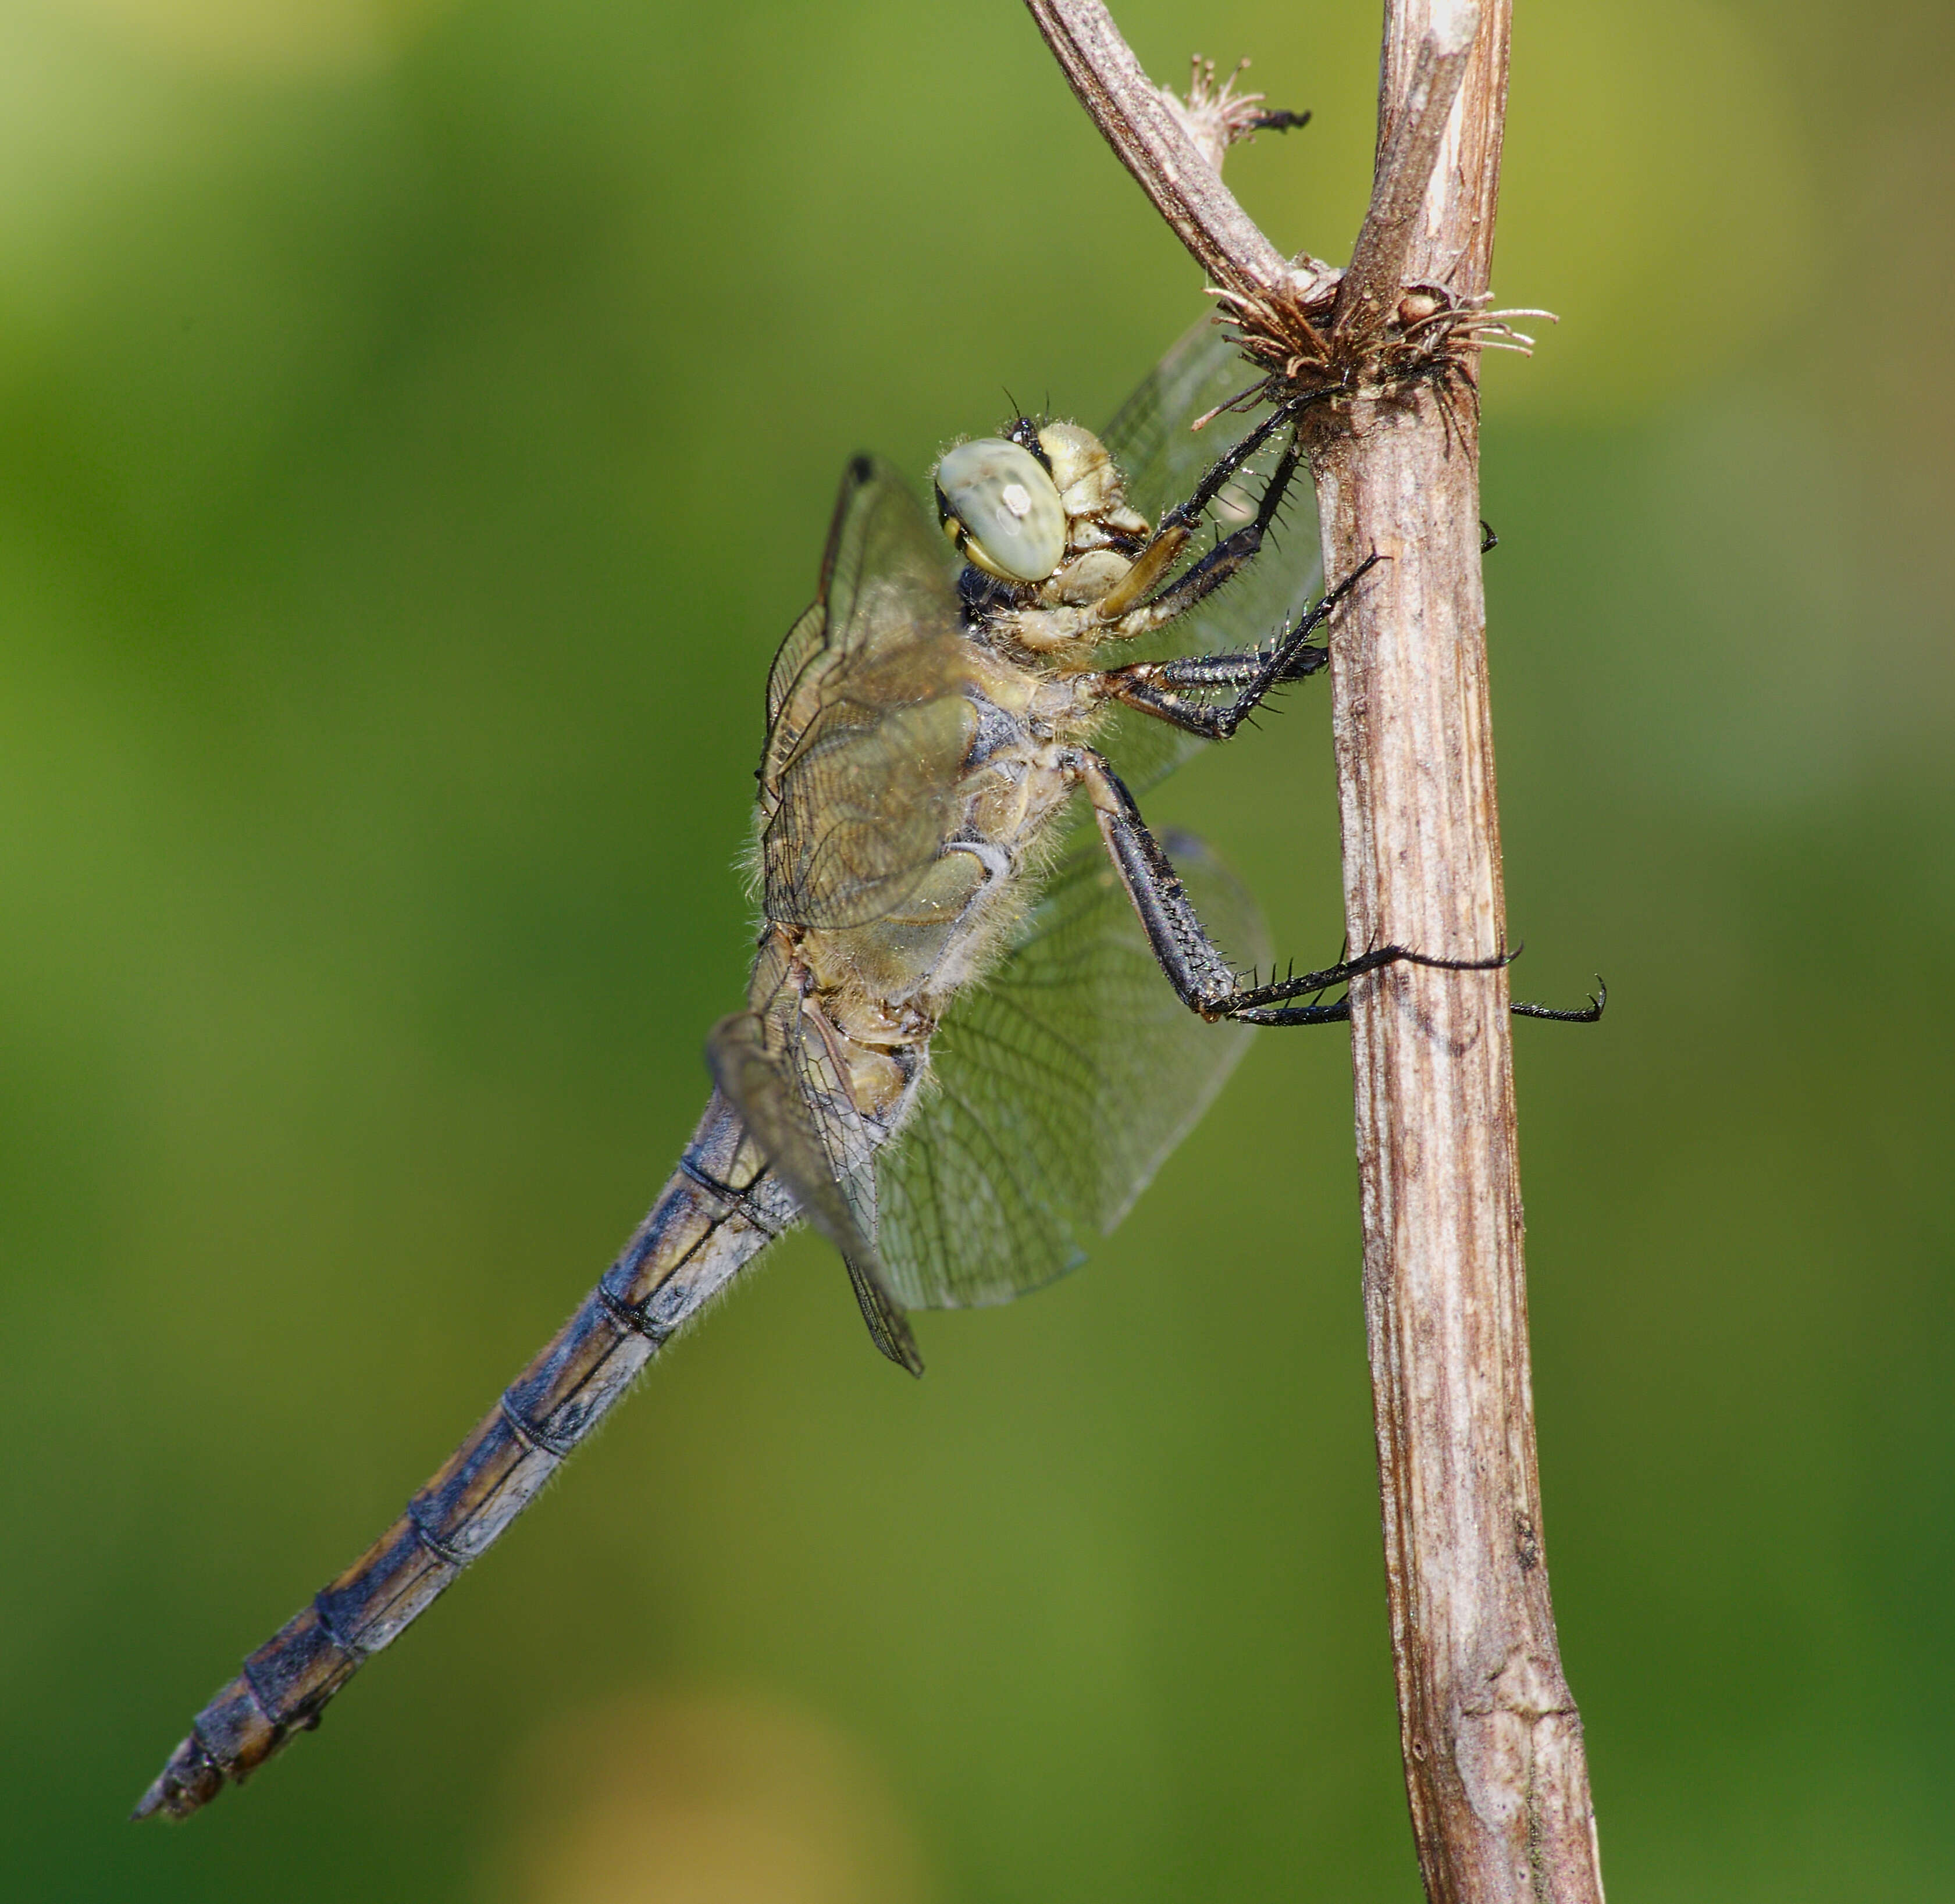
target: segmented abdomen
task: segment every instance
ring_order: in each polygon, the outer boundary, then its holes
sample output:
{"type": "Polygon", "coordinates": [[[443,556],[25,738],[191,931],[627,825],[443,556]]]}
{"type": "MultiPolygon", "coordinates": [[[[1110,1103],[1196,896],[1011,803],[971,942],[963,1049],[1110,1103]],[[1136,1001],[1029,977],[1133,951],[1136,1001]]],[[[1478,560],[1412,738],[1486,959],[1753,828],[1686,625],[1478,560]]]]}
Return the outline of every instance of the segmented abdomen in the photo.
{"type": "Polygon", "coordinates": [[[240,1783],[295,1733],[316,1726],[323,1708],[370,1655],[391,1643],[510,1523],[673,1333],[796,1216],[793,1200],[763,1169],[736,1115],[716,1092],[672,1181],[615,1264],[555,1337],[379,1541],[245,1662],[241,1674],[210,1701],[134,1814],[186,1817],[216,1795],[227,1780],[240,1783]]]}

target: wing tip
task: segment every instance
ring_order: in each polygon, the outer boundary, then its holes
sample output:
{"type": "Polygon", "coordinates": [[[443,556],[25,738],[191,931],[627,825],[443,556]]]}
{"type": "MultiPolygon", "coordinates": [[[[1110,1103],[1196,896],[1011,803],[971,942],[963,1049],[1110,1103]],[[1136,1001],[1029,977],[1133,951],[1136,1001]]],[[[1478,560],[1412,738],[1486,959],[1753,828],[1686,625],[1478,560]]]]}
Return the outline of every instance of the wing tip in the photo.
{"type": "Polygon", "coordinates": [[[889,1360],[918,1379],[922,1377],[925,1367],[913,1334],[901,1310],[875,1271],[845,1258],[864,1323],[876,1348],[889,1360]]]}

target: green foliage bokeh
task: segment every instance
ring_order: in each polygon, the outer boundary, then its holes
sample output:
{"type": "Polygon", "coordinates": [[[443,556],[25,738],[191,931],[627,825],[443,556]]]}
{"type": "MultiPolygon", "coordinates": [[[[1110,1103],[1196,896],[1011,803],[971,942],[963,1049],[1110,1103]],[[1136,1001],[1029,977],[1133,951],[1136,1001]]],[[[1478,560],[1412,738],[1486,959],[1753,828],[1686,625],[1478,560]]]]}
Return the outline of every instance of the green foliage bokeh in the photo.
{"type": "MultiPolygon", "coordinates": [[[[249,1791],[177,1831],[121,1821],[191,1712],[380,1528],[594,1279],[663,1180],[702,1100],[704,1031],[745,973],[745,838],[765,663],[811,581],[843,459],[879,448],[920,474],[945,439],[995,423],[1005,390],[1103,420],[1201,304],[1194,271],[1091,132],[1012,0],[820,6],[621,0],[10,0],[0,9],[0,1896],[36,1900],[738,1896],[707,1864],[839,1810],[855,1877],[767,1895],[1144,1900],[1415,1896],[1384,1633],[1343,1034],[1272,1034],[1124,1228],[1080,1276],[1017,1308],[924,1321],[921,1385],[870,1351],[824,1248],[797,1238],[656,1371],[567,1478],[249,1791]],[[591,1785],[667,1795],[600,1879],[542,1877],[591,1785]],[[707,1773],[770,1742],[804,1802],[732,1804],[707,1773]]],[[[1953,379],[1935,338],[1955,285],[1950,17],[1928,0],[1674,0],[1521,10],[1496,287],[1559,310],[1534,363],[1490,367],[1485,511],[1510,908],[1533,996],[1613,988],[1594,1032],[1519,1028],[1547,1555],[1588,1734],[1606,1871],[1623,1895],[1705,1902],[1955,1896],[1953,379]]],[[[1196,43],[1308,108],[1310,129],[1230,161],[1280,244],[1347,247],[1365,200],[1375,11],[1128,0],[1116,8],[1144,60],[1175,80],[1196,43]]],[[[1321,688],[1162,789],[1265,898],[1279,944],[1316,959],[1339,939],[1336,823],[1321,688]]]]}

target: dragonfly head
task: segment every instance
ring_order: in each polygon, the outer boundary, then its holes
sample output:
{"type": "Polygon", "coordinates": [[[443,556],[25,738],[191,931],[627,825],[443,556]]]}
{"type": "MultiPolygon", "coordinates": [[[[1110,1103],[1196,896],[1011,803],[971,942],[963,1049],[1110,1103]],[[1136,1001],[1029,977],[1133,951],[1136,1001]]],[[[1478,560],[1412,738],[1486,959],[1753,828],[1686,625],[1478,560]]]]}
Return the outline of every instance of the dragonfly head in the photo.
{"type": "Polygon", "coordinates": [[[936,473],[936,501],[944,532],[962,555],[984,572],[1006,581],[1039,584],[1053,577],[1070,553],[1103,543],[1110,516],[1126,516],[1123,485],[1113,460],[1097,437],[1078,425],[1020,417],[1005,438],[973,439],[946,452],[936,473]]]}

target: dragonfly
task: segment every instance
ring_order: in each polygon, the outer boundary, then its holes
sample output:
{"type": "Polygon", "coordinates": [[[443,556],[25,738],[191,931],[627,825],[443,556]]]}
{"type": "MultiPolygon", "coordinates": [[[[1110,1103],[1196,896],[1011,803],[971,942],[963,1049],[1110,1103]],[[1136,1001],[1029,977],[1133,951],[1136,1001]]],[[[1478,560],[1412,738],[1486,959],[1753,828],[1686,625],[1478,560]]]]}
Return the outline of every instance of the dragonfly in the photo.
{"type": "Polygon", "coordinates": [[[813,603],[791,628],[769,672],[752,870],[762,918],[746,1006],[711,1032],[710,1103],[657,1203],[591,1294],[382,1537],[264,1645],[202,1710],[134,1814],[186,1817],[269,1759],[493,1543],[666,1343],[770,1243],[804,1221],[836,1246],[875,1347],[915,1374],[923,1365],[905,1312],[1006,1301],[1069,1271],[1119,1221],[1226,1079],[1255,1027],[1339,1022],[1350,1007],[1330,991],[1396,961],[1478,970],[1505,959],[1445,960],[1385,945],[1313,971],[1258,980],[1269,949],[1257,905],[1220,860],[1195,839],[1150,830],[1138,798],[1192,751],[1234,735],[1270,694],[1326,667],[1328,626],[1371,562],[1319,599],[1314,562],[1286,566],[1270,555],[1286,505],[1308,508],[1294,407],[1230,408],[1244,372],[1227,332],[1204,323],[1169,352],[1101,436],[1072,423],[1018,416],[1003,436],[956,444],[934,470],[935,518],[886,464],[858,457],[845,473],[813,603]]]}

